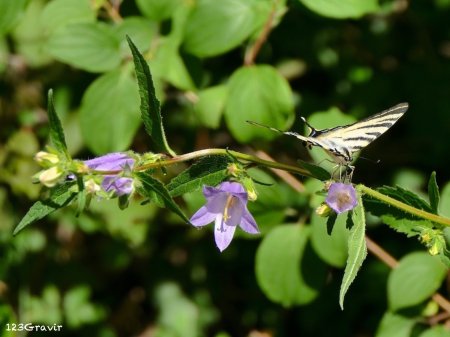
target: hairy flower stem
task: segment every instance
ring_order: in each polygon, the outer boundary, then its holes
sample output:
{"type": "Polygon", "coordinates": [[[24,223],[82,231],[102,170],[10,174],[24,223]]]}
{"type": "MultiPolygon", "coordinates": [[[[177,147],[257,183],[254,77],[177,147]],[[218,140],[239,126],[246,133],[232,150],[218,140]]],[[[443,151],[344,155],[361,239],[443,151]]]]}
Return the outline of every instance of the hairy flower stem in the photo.
{"type": "Polygon", "coordinates": [[[299,167],[267,160],[262,159],[258,157],[242,153],[235,151],[224,149],[213,148],[211,149],[207,149],[196,151],[171,158],[152,163],[145,164],[135,168],[136,170],[141,171],[146,170],[151,168],[155,168],[173,165],[178,163],[196,159],[206,156],[213,155],[230,155],[236,158],[241,160],[258,164],[268,167],[273,168],[279,169],[309,177],[312,177],[312,174],[307,170],[303,168],[299,167]]]}
{"type": "Polygon", "coordinates": [[[446,226],[450,226],[450,219],[434,214],[425,211],[411,206],[404,203],[381,193],[361,184],[357,186],[357,190],[372,197],[406,212],[427,220],[446,226]]]}
{"type": "MultiPolygon", "coordinates": [[[[144,171],[153,168],[159,168],[177,164],[178,163],[198,159],[202,157],[214,155],[230,155],[240,160],[271,168],[278,169],[302,175],[308,177],[313,177],[313,174],[306,169],[299,167],[268,160],[265,160],[255,156],[227,149],[212,148],[192,152],[153,162],[134,167],[134,171],[144,171]]],[[[392,206],[421,218],[446,226],[450,226],[450,219],[415,208],[400,201],[383,194],[364,185],[358,184],[357,190],[372,197],[392,206]]],[[[94,173],[107,175],[120,173],[120,171],[100,171],[92,170],[91,173],[94,173]]]]}

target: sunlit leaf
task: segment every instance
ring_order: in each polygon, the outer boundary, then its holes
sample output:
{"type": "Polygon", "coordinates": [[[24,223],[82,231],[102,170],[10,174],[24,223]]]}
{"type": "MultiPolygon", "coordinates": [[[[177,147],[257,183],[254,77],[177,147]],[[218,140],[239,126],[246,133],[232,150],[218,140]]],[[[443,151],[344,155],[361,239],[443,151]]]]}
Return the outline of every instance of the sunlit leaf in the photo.
{"type": "Polygon", "coordinates": [[[55,188],[51,193],[51,195],[48,199],[34,203],[33,205],[19,223],[14,230],[13,235],[17,234],[23,229],[27,226],[34,222],[43,218],[58,209],[67,206],[74,198],[76,195],[76,193],[70,189],[76,182],[68,182],[55,188]]]}
{"type": "Polygon", "coordinates": [[[269,130],[248,124],[247,120],[253,121],[283,130],[287,128],[292,122],[294,117],[293,100],[292,93],[289,84],[273,67],[266,65],[239,68],[234,72],[229,81],[228,86],[228,96],[225,108],[225,119],[228,127],[235,138],[241,142],[247,142],[256,138],[261,138],[270,139],[274,138],[277,134],[269,130]]]}
{"type": "Polygon", "coordinates": [[[104,153],[127,150],[135,134],[141,123],[139,113],[139,98],[136,84],[133,80],[129,72],[121,70],[117,70],[105,74],[97,78],[86,90],[82,100],[80,116],[81,132],[87,146],[95,153],[100,155],[104,153]]]}
{"type": "Polygon", "coordinates": [[[408,255],[401,259],[399,264],[391,273],[388,280],[388,300],[390,309],[394,311],[421,303],[432,295],[440,286],[446,275],[447,269],[438,258],[430,256],[427,252],[416,252],[408,255]]]}
{"type": "Polygon", "coordinates": [[[367,0],[363,1],[357,0],[298,0],[311,10],[320,15],[332,18],[340,19],[353,18],[358,18],[364,15],[368,14],[373,13],[379,10],[378,0],[367,0]]]}
{"type": "Polygon", "coordinates": [[[325,273],[324,265],[320,261],[313,253],[309,245],[308,247],[309,228],[297,225],[284,225],[275,228],[267,234],[258,249],[256,257],[256,276],[259,285],[268,298],[275,302],[279,303],[286,307],[297,305],[307,304],[316,298],[324,281],[325,273]]]}
{"type": "Polygon", "coordinates": [[[352,218],[353,225],[350,231],[348,239],[348,256],[340,291],[339,302],[342,310],[343,308],[344,298],[352,282],[353,282],[367,255],[367,250],[365,238],[365,232],[366,224],[364,207],[362,201],[361,195],[358,193],[358,204],[352,211],[352,218]]]}
{"type": "Polygon", "coordinates": [[[171,196],[174,197],[200,189],[203,185],[215,186],[224,180],[227,176],[227,168],[231,160],[228,156],[207,156],[192,165],[187,169],[171,180],[171,182],[166,186],[171,196]]]}

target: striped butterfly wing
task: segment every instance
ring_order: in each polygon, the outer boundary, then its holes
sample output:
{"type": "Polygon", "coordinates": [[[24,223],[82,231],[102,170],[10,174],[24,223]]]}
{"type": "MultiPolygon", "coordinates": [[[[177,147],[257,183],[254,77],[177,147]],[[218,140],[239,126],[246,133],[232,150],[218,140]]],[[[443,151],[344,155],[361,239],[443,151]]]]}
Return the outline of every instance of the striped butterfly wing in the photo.
{"type": "Polygon", "coordinates": [[[354,153],[364,148],[384,133],[398,121],[408,109],[408,103],[401,103],[384,111],[357,122],[349,125],[326,130],[319,131],[315,139],[321,142],[324,146],[320,145],[334,156],[337,162],[344,163],[348,163],[352,161],[354,153]]]}
{"type": "Polygon", "coordinates": [[[344,126],[339,126],[331,129],[317,130],[308,125],[312,130],[311,136],[304,136],[292,131],[285,132],[281,130],[251,121],[246,121],[250,124],[266,128],[276,132],[295,137],[303,142],[307,147],[316,146],[321,147],[331,155],[336,163],[340,164],[347,165],[353,160],[353,154],[365,147],[384,133],[398,121],[408,109],[408,103],[401,103],[391,108],[352,124],[344,126]]]}

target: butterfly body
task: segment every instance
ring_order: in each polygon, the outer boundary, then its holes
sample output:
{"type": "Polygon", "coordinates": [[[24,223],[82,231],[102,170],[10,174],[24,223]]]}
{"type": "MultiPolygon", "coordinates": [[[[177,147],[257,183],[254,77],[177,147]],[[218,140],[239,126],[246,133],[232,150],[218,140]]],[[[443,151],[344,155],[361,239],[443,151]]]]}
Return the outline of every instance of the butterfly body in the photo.
{"type": "Polygon", "coordinates": [[[352,124],[343,126],[339,126],[329,129],[317,130],[307,123],[305,119],[302,120],[312,129],[308,137],[290,131],[286,132],[254,122],[249,121],[250,124],[264,127],[277,132],[296,137],[300,140],[309,148],[316,146],[323,148],[332,158],[335,164],[349,166],[353,159],[354,154],[368,145],[384,133],[398,121],[408,109],[408,103],[400,103],[400,104],[374,115],[352,124]]]}

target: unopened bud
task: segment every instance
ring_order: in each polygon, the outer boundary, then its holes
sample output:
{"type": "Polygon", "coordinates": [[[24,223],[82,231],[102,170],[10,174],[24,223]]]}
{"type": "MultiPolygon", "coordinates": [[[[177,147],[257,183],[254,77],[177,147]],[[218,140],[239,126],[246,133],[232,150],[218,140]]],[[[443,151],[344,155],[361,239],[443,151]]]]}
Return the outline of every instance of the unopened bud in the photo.
{"type": "Polygon", "coordinates": [[[250,177],[244,177],[241,181],[241,182],[246,190],[247,191],[248,199],[248,200],[253,201],[255,201],[257,198],[257,194],[253,181],[250,177]]]}
{"type": "Polygon", "coordinates": [[[101,187],[93,180],[95,179],[88,179],[84,184],[86,192],[90,194],[96,194],[96,193],[101,191],[101,187]]]}
{"type": "Polygon", "coordinates": [[[242,170],[234,163],[230,163],[232,164],[228,165],[227,170],[228,174],[234,177],[238,177],[239,174],[242,170]]]}
{"type": "Polygon", "coordinates": [[[58,163],[59,163],[59,159],[57,155],[55,154],[43,151],[37,152],[34,158],[37,163],[43,167],[49,167],[53,166],[58,163]]]}
{"type": "Polygon", "coordinates": [[[331,208],[325,203],[322,203],[321,205],[317,207],[315,211],[317,215],[321,216],[322,217],[327,217],[329,216],[331,212],[331,208]]]}
{"type": "Polygon", "coordinates": [[[39,182],[48,187],[53,187],[57,184],[61,177],[63,173],[61,169],[55,166],[43,171],[42,171],[38,173],[39,182]]]}

